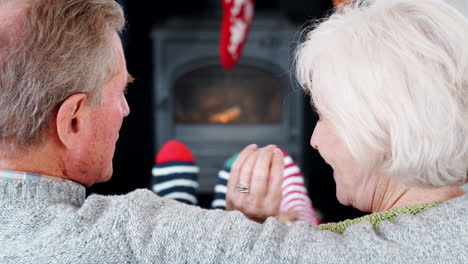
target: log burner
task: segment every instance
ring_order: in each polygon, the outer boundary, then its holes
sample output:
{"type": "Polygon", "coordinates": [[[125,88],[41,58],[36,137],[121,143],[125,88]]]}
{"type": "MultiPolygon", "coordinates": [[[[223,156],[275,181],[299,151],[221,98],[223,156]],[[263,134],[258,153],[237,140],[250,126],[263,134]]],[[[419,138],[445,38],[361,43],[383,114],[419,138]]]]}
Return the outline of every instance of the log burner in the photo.
{"type": "Polygon", "coordinates": [[[277,144],[285,148],[301,165],[303,99],[301,90],[294,85],[290,76],[292,52],[296,38],[296,29],[279,15],[256,15],[241,60],[233,70],[227,71],[221,67],[218,55],[218,47],[220,26],[219,21],[187,20],[174,20],[162,27],[158,27],[153,31],[155,72],[154,76],[155,146],[157,151],[168,139],[177,139],[187,144],[193,152],[201,171],[199,177],[200,191],[204,193],[212,192],[217,173],[223,166],[225,160],[248,144],[255,143],[260,145],[277,144]]]}

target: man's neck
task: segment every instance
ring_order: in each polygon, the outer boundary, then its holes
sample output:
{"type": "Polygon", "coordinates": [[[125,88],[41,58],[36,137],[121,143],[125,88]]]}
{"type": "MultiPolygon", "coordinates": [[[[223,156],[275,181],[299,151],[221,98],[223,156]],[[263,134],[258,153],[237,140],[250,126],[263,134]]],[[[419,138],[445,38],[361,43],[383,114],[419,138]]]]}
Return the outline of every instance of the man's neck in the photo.
{"type": "Polygon", "coordinates": [[[27,151],[23,151],[16,153],[10,153],[0,152],[0,170],[10,170],[15,171],[30,172],[56,177],[62,178],[66,178],[63,173],[63,170],[61,165],[62,163],[54,148],[49,144],[41,144],[40,146],[36,147],[27,151]]]}

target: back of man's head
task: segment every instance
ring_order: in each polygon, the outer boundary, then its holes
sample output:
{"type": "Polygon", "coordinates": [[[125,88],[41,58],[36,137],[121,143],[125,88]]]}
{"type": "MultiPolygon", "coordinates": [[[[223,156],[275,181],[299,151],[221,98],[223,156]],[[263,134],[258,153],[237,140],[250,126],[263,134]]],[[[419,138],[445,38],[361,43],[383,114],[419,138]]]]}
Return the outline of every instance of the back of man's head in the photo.
{"type": "Polygon", "coordinates": [[[114,72],[114,59],[115,53],[111,43],[114,32],[122,30],[124,23],[123,11],[119,5],[113,0],[0,0],[0,151],[4,153],[27,148],[40,143],[49,130],[50,120],[62,102],[72,95],[78,93],[84,93],[88,95],[92,104],[102,104],[102,88],[104,83],[114,72]]]}

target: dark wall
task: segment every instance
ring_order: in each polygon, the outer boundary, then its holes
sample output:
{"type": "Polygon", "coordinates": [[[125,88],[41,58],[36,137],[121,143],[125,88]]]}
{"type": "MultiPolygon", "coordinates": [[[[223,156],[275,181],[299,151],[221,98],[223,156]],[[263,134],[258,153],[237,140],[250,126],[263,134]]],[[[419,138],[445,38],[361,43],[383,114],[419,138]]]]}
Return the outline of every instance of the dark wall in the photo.
{"type": "MultiPolygon", "coordinates": [[[[168,18],[174,16],[184,17],[199,14],[211,14],[216,17],[220,17],[220,10],[217,2],[205,1],[127,1],[125,5],[128,24],[123,36],[128,70],[137,80],[129,86],[127,97],[132,113],[126,119],[122,128],[114,159],[114,175],[109,182],[96,185],[89,189],[89,193],[114,194],[122,194],[127,193],[137,188],[148,188],[153,164],[153,138],[152,93],[152,57],[151,42],[149,34],[151,27],[155,24],[163,22],[168,18]]],[[[361,215],[357,210],[342,206],[337,201],[335,195],[335,185],[333,180],[331,168],[325,164],[318,153],[309,146],[309,140],[317,119],[309,105],[309,99],[305,97],[304,142],[305,165],[303,169],[310,194],[315,206],[323,213],[326,221],[336,221],[361,215]]],[[[271,10],[283,12],[299,27],[309,20],[322,17],[332,8],[331,0],[280,0],[274,1],[268,0],[256,1],[256,12],[271,10]]],[[[200,197],[203,203],[208,204],[209,197],[200,197]]]]}

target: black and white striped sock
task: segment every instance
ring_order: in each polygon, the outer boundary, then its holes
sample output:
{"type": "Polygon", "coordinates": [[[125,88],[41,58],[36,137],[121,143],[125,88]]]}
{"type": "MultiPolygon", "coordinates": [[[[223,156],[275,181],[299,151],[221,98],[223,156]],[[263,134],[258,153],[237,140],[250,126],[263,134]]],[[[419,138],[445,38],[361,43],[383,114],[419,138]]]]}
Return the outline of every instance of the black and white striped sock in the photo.
{"type": "Polygon", "coordinates": [[[193,156],[188,148],[183,143],[173,140],[167,142],[161,149],[156,158],[156,164],[152,170],[152,190],[158,195],[162,197],[176,200],[188,204],[195,205],[198,203],[196,194],[198,187],[197,177],[198,179],[199,168],[195,163],[193,156]]]}
{"type": "Polygon", "coordinates": [[[226,210],[226,199],[227,185],[232,165],[237,158],[239,154],[236,154],[227,160],[225,164],[223,169],[218,172],[217,180],[216,183],[214,191],[214,198],[212,202],[211,207],[213,209],[219,209],[226,210]]]}

